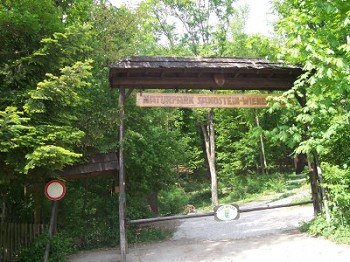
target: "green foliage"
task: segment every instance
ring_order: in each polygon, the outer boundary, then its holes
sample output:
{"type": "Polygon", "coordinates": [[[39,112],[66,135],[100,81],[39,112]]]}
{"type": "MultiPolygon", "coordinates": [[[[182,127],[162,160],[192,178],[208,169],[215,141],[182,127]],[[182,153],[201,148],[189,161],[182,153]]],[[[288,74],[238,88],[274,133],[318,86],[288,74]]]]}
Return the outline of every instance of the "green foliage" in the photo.
{"type": "Polygon", "coordinates": [[[99,177],[95,178],[88,178],[67,183],[67,193],[60,208],[60,212],[59,227],[62,232],[66,232],[74,241],[75,245],[80,249],[87,249],[110,246],[115,246],[119,240],[118,209],[118,195],[112,194],[113,182],[113,178],[109,177],[99,177]]]}
{"type": "Polygon", "coordinates": [[[61,262],[66,261],[65,257],[75,251],[73,240],[72,238],[65,234],[57,233],[59,234],[54,235],[50,240],[47,234],[43,234],[40,236],[27,248],[20,250],[18,256],[18,261],[25,262],[32,262],[41,261],[43,258],[45,249],[48,242],[50,242],[50,246],[49,261],[56,262],[61,262]]]}
{"type": "Polygon", "coordinates": [[[27,125],[29,118],[23,116],[23,112],[18,111],[17,107],[7,107],[4,111],[0,111],[0,152],[6,153],[7,152],[22,145],[29,145],[30,141],[26,141],[26,137],[31,137],[30,133],[33,132],[33,128],[27,125]]]}
{"type": "Polygon", "coordinates": [[[33,72],[38,67],[44,70],[46,77],[59,72],[63,73],[65,67],[73,65],[79,61],[91,61],[91,57],[93,49],[91,42],[92,40],[92,26],[89,24],[77,24],[66,27],[62,32],[54,32],[51,36],[41,39],[41,44],[40,48],[34,51],[30,56],[23,58],[23,61],[28,63],[30,65],[35,63],[35,67],[32,68],[33,72]]]}
{"type": "Polygon", "coordinates": [[[322,184],[325,189],[327,193],[327,199],[326,203],[330,210],[330,218],[333,224],[338,225],[346,226],[350,227],[350,191],[349,187],[350,181],[350,170],[347,166],[341,167],[333,165],[327,163],[323,163],[322,167],[324,178],[324,183],[322,184]]]}
{"type": "Polygon", "coordinates": [[[25,173],[28,173],[30,169],[34,169],[40,167],[44,167],[49,168],[54,170],[58,170],[62,169],[66,165],[72,164],[81,157],[81,154],[77,154],[66,149],[61,147],[50,145],[46,145],[44,146],[40,146],[34,149],[32,153],[25,155],[28,162],[25,167],[24,170],[25,173]]]}
{"type": "Polygon", "coordinates": [[[54,170],[61,170],[65,165],[74,163],[81,155],[73,152],[70,149],[71,145],[76,145],[84,134],[70,125],[77,120],[77,115],[73,113],[73,109],[84,102],[80,94],[82,89],[89,85],[85,80],[90,74],[91,67],[89,62],[83,63],[78,61],[75,65],[61,69],[62,74],[58,77],[50,74],[47,75],[48,79],[38,83],[37,89],[30,92],[30,98],[27,102],[24,108],[26,113],[30,116],[31,120],[32,129],[35,128],[35,132],[31,138],[31,146],[32,150],[27,153],[25,157],[27,162],[24,168],[24,173],[28,173],[32,169],[39,167],[54,170]]]}
{"type": "Polygon", "coordinates": [[[303,225],[302,229],[316,236],[320,235],[328,238],[336,242],[350,244],[350,214],[349,210],[350,206],[350,192],[349,188],[350,178],[350,171],[346,166],[342,167],[337,166],[327,163],[323,163],[322,166],[324,181],[322,184],[327,194],[327,198],[325,202],[327,212],[317,217],[309,223],[303,225]]]}
{"type": "MultiPolygon", "coordinates": [[[[302,5],[294,1],[284,1],[277,7],[284,18],[280,21],[280,30],[287,35],[286,47],[284,51],[285,56],[291,61],[303,64],[305,73],[296,83],[293,93],[297,93],[308,98],[305,107],[297,111],[296,121],[309,126],[308,138],[300,144],[299,151],[308,152],[315,150],[326,158],[334,156],[331,150],[348,143],[347,135],[349,131],[349,107],[347,103],[349,95],[348,88],[350,78],[348,67],[350,57],[348,48],[349,44],[346,37],[348,33],[349,15],[350,5],[348,1],[302,1],[302,5]]],[[[338,161],[334,159],[334,164],[339,164],[349,159],[349,155],[343,156],[338,161]]]]}
{"type": "Polygon", "coordinates": [[[42,70],[32,70],[39,67],[35,62],[30,63],[25,59],[39,48],[41,39],[50,36],[52,33],[61,31],[63,27],[60,18],[60,14],[55,8],[53,1],[27,0],[22,1],[2,1],[0,5],[0,34],[2,38],[0,57],[0,87],[1,91],[0,104],[0,111],[10,105],[20,107],[25,99],[25,90],[34,86],[43,76],[42,70]]]}
{"type": "Polygon", "coordinates": [[[301,228],[301,231],[306,232],[314,236],[323,236],[329,239],[338,243],[350,244],[350,227],[348,226],[340,225],[333,223],[329,223],[324,215],[320,215],[315,218],[311,222],[303,224],[301,228]]]}
{"type": "Polygon", "coordinates": [[[295,152],[313,153],[317,152],[320,162],[325,162],[322,166],[325,181],[321,184],[326,188],[326,204],[329,208],[326,221],[322,218],[316,219],[310,228],[311,232],[328,236],[349,233],[349,191],[348,193],[350,155],[348,149],[350,133],[349,97],[349,91],[350,75],[348,66],[350,62],[349,41],[348,35],[350,8],[350,2],[341,0],[331,1],[305,1],[283,0],[276,6],[282,18],[279,23],[280,32],[286,36],[286,45],[282,53],[289,61],[303,64],[304,74],[296,81],[293,89],[285,94],[285,98],[292,99],[295,94],[299,97],[302,107],[287,102],[284,110],[289,117],[289,121],[285,121],[274,134],[279,133],[282,140],[290,140],[296,148],[295,152]]]}
{"type": "MultiPolygon", "coordinates": [[[[75,120],[73,108],[83,104],[84,99],[81,95],[81,89],[91,86],[86,80],[91,74],[91,61],[87,61],[85,62],[77,62],[71,67],[67,66],[61,69],[61,76],[55,76],[51,74],[46,75],[47,79],[37,84],[37,88],[29,93],[30,97],[24,108],[27,113],[33,117],[33,115],[47,114],[59,123],[64,124],[67,120],[70,121],[75,120]]],[[[44,121],[47,118],[43,118],[44,121]]]]}
{"type": "Polygon", "coordinates": [[[286,190],[286,182],[288,178],[285,174],[275,173],[273,174],[256,176],[258,175],[253,174],[241,176],[232,176],[230,183],[225,183],[223,186],[231,189],[232,191],[229,195],[224,198],[224,202],[229,202],[241,200],[258,194],[272,192],[280,193],[286,190]]]}
{"type": "Polygon", "coordinates": [[[178,186],[173,186],[172,188],[165,190],[161,191],[159,194],[160,209],[160,213],[163,215],[176,214],[182,213],[184,211],[184,207],[189,203],[189,198],[188,196],[182,188],[178,186]]]}
{"type": "Polygon", "coordinates": [[[140,195],[145,197],[149,192],[159,192],[160,190],[169,188],[176,180],[176,166],[183,164],[186,158],[187,147],[186,140],[182,138],[180,133],[173,127],[174,121],[170,112],[158,109],[140,109],[135,107],[129,103],[127,123],[128,128],[126,132],[125,142],[126,156],[126,171],[129,175],[127,177],[127,190],[130,192],[135,192],[135,195],[130,195],[131,198],[136,198],[140,199],[140,195]]]}
{"type": "Polygon", "coordinates": [[[21,1],[3,1],[0,5],[0,33],[2,36],[2,51],[0,54],[0,61],[1,66],[8,61],[12,61],[29,54],[34,50],[39,47],[40,40],[54,32],[59,31],[62,27],[60,20],[60,14],[55,7],[53,1],[25,0],[21,1]]]}

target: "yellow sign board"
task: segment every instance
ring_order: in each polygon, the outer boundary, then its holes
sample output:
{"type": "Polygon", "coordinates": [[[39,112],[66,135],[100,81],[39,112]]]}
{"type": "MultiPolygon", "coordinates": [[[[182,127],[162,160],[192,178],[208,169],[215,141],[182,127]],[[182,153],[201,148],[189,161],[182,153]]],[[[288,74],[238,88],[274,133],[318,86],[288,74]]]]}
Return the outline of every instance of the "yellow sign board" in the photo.
{"type": "Polygon", "coordinates": [[[180,93],[176,94],[164,93],[137,93],[136,101],[136,105],[142,107],[165,107],[188,108],[262,108],[268,106],[266,98],[272,96],[277,96],[270,94],[196,94],[180,93]]]}

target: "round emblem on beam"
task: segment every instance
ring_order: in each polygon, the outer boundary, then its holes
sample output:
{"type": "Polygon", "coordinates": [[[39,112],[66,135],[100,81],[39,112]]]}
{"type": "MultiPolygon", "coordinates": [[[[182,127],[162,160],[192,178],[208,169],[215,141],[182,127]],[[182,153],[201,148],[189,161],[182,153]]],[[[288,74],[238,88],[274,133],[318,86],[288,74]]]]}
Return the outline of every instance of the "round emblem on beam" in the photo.
{"type": "Polygon", "coordinates": [[[214,78],[215,83],[219,86],[223,86],[225,83],[225,78],[223,74],[216,74],[215,73],[214,78]]]}

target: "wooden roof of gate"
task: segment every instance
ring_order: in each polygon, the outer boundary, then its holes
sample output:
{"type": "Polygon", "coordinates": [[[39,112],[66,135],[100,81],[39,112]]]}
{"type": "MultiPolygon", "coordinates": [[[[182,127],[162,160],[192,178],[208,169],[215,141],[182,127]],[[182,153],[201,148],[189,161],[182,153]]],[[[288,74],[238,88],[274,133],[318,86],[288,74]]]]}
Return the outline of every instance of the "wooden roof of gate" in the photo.
{"type": "Polygon", "coordinates": [[[218,58],[196,57],[160,57],[134,56],[115,63],[110,66],[109,78],[111,87],[116,88],[161,89],[197,89],[220,90],[286,90],[290,89],[297,78],[303,70],[299,67],[279,62],[271,62],[265,59],[249,58],[218,58]]]}
{"type": "Polygon", "coordinates": [[[61,172],[61,176],[65,179],[75,179],[91,177],[100,176],[115,175],[119,169],[119,165],[117,152],[110,152],[108,153],[99,153],[91,155],[86,157],[86,162],[74,165],[66,168],[61,172]]]}

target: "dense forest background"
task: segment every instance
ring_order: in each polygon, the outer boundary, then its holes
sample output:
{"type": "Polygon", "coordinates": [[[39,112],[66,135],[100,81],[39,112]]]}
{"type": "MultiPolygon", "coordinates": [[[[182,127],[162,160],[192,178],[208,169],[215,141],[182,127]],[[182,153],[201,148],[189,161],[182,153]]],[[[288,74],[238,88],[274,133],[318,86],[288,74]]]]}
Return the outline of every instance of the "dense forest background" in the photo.
{"type": "MultiPolygon", "coordinates": [[[[263,181],[283,178],[284,173],[293,171],[293,155],[303,153],[313,157],[317,155],[322,168],[330,215],[316,222],[318,232],[333,232],[340,229],[339,234],[349,235],[350,208],[350,107],[349,103],[350,81],[349,67],[350,57],[350,2],[346,0],[275,0],[274,10],[279,18],[274,36],[248,35],[243,31],[248,10],[236,7],[234,0],[191,1],[145,0],[135,9],[114,6],[103,0],[29,0],[15,1],[5,0],[0,3],[0,196],[4,212],[1,222],[32,223],[49,223],[51,203],[44,197],[43,190],[46,180],[59,177],[63,168],[83,161],[86,155],[116,151],[118,147],[118,90],[110,89],[108,81],[108,66],[114,62],[131,55],[257,57],[284,61],[301,66],[304,71],[291,90],[282,95],[283,108],[277,103],[267,109],[215,109],[214,116],[219,197],[233,200],[250,192],[262,190],[263,181]],[[303,101],[303,108],[295,99],[296,95],[303,101]]],[[[201,125],[206,122],[207,110],[137,108],[132,95],[127,104],[126,133],[127,217],[131,219],[182,212],[186,204],[210,205],[210,178],[201,125]]],[[[67,180],[67,195],[60,203],[58,226],[66,241],[71,240],[80,248],[113,245],[118,243],[118,196],[113,190],[118,176],[67,180]]],[[[130,231],[129,238],[136,238],[136,232],[130,231]]]]}

